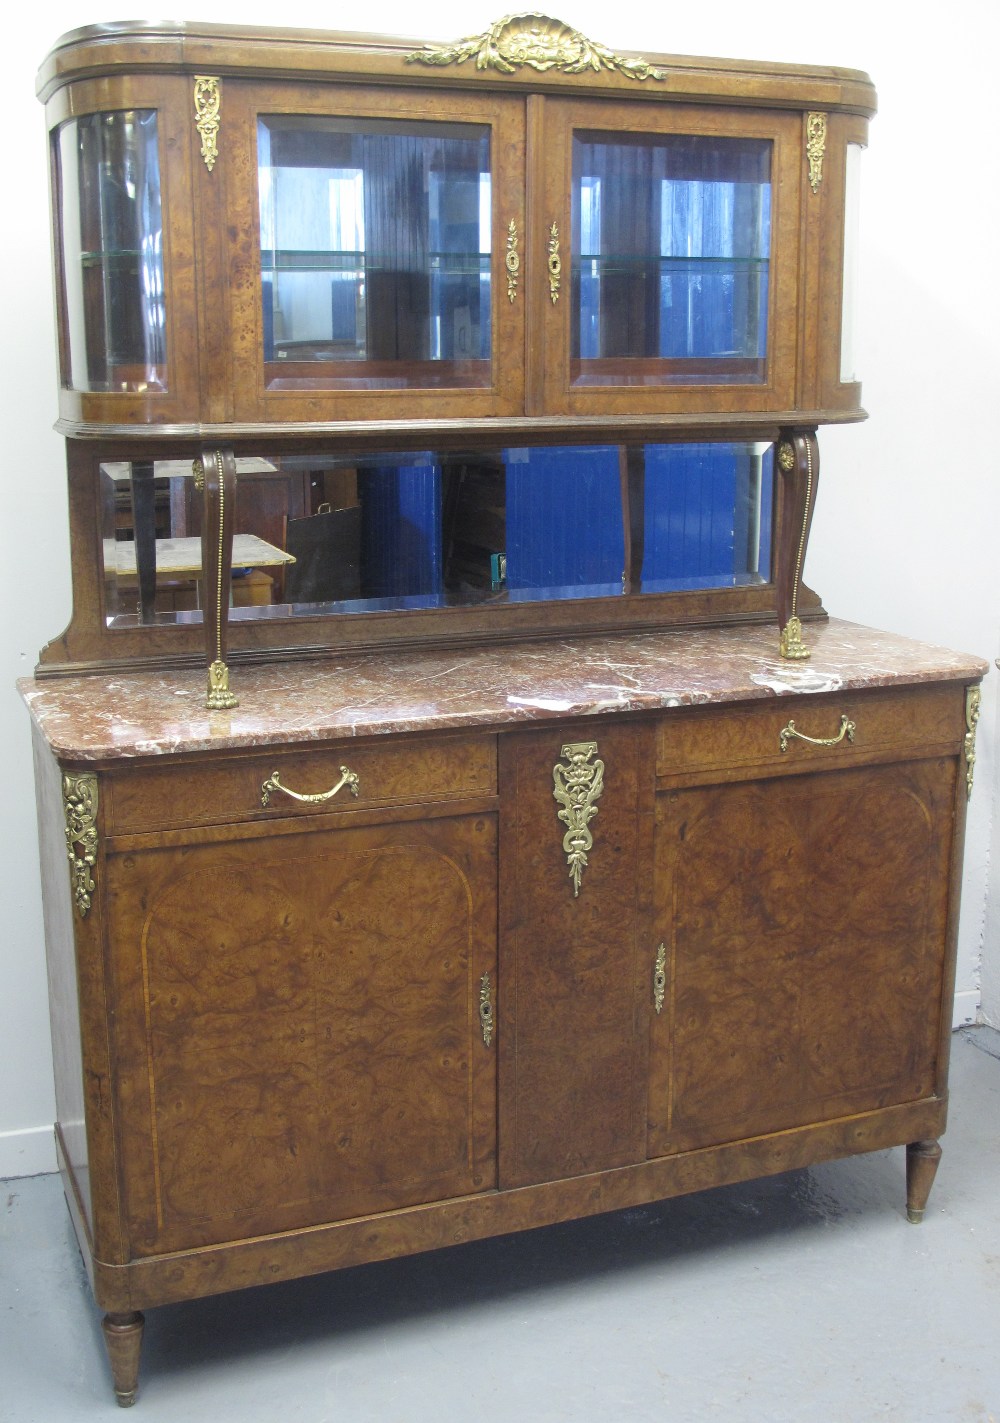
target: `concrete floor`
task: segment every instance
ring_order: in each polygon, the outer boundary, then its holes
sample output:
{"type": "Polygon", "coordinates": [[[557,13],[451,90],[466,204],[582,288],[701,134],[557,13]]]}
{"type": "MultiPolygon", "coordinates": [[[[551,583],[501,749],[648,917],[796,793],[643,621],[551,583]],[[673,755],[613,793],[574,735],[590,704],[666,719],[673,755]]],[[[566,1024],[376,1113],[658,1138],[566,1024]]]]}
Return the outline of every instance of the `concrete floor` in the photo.
{"type": "MultiPolygon", "coordinates": [[[[880,1153],[600,1218],[148,1313],[137,1420],[155,1423],[551,1423],[568,1421],[824,1423],[937,1422],[1000,1423],[1000,1032],[970,1028],[954,1040],[951,1120],[940,1170],[923,1226],[904,1220],[903,1150],[880,1153]]],[[[99,1327],[56,1175],[4,1182],[0,1223],[0,1417],[6,1423],[122,1418],[112,1398],[99,1327]]]]}

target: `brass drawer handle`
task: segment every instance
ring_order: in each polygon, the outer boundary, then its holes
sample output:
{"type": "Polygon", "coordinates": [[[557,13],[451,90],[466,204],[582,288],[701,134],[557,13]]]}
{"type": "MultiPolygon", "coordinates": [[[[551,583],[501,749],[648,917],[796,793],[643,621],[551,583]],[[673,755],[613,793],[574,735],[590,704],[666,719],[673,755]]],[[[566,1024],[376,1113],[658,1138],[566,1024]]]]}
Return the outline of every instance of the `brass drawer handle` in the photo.
{"type": "Polygon", "coordinates": [[[853,743],[857,725],[846,714],[842,714],[838,734],[830,738],[815,738],[802,733],[796,729],[794,720],[790,720],[780,733],[779,739],[780,751],[784,753],[788,750],[789,741],[793,739],[801,740],[811,745],[828,747],[837,745],[845,739],[853,743]]]}
{"type": "Polygon", "coordinates": [[[282,784],[277,771],[273,772],[269,778],[263,782],[261,790],[261,806],[267,808],[272,792],[279,791],[297,801],[312,804],[319,804],[332,800],[345,786],[349,787],[352,795],[357,798],[359,791],[359,776],[345,766],[340,766],[341,778],[330,790],[320,793],[299,793],[282,784]]]}
{"type": "Polygon", "coordinates": [[[483,1039],[485,1046],[489,1047],[491,1043],[494,1029],[494,1019],[491,984],[489,972],[483,974],[480,982],[479,1015],[483,1039]]]}

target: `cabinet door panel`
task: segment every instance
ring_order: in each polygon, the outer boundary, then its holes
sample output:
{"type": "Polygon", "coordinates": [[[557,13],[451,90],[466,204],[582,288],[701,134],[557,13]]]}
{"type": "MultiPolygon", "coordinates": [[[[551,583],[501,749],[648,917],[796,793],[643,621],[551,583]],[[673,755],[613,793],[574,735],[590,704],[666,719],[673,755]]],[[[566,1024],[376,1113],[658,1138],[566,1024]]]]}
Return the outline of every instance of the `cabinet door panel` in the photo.
{"type": "Polygon", "coordinates": [[[485,1046],[478,1017],[481,976],[494,976],[495,905],[494,826],[489,817],[464,818],[396,828],[341,831],[117,857],[110,866],[110,895],[122,1004],[119,1049],[125,1172],[133,1251],[142,1254],[359,1215],[490,1188],[495,1184],[495,1048],[485,1046]]]}
{"type": "Polygon", "coordinates": [[[501,782],[509,796],[502,841],[504,872],[501,1026],[501,1185],[505,1187],[587,1173],[644,1159],[647,985],[643,952],[649,943],[649,855],[652,802],[651,727],[615,726],[601,722],[573,730],[551,730],[507,737],[501,744],[501,782]],[[564,843],[567,830],[554,795],[554,765],[567,762],[565,746],[592,740],[597,743],[588,765],[603,763],[603,788],[588,827],[594,839],[575,896],[564,843]]]}
{"type": "Polygon", "coordinates": [[[232,231],[242,234],[230,256],[237,418],[279,420],[357,419],[522,413],[524,299],[517,279],[524,239],[524,102],[495,95],[454,95],[330,86],[231,84],[228,117],[245,171],[229,195],[232,231]]]}
{"type": "Polygon", "coordinates": [[[532,293],[547,309],[538,318],[543,333],[545,408],[583,415],[682,410],[687,413],[787,409],[794,405],[801,142],[798,116],[750,109],[736,113],[678,105],[648,105],[561,100],[546,102],[546,180],[540,208],[532,215],[534,247],[550,252],[547,290],[532,293]]]}
{"type": "Polygon", "coordinates": [[[657,804],[658,909],[666,949],[667,999],[652,1031],[650,1155],[659,1155],[920,1098],[933,1092],[944,965],[955,763],[940,760],[662,794],[657,804]]]}

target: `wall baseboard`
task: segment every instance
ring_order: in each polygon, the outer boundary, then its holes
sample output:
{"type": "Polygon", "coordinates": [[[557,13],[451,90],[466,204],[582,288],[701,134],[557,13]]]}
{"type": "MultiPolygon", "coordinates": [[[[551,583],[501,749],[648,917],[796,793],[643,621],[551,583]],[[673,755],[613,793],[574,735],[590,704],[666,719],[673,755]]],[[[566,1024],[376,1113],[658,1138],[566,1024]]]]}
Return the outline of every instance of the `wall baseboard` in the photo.
{"type": "Polygon", "coordinates": [[[53,1125],[49,1124],[44,1126],[0,1133],[0,1178],[24,1177],[54,1172],[57,1168],[54,1133],[53,1125]]]}

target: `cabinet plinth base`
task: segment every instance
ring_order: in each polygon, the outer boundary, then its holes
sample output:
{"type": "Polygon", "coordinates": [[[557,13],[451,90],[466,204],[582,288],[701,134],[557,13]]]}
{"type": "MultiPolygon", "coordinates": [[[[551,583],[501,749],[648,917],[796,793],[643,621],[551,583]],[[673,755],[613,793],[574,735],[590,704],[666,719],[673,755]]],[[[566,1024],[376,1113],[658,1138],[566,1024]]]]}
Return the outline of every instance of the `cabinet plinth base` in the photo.
{"type": "Polygon", "coordinates": [[[122,1408],[135,1404],[138,1387],[139,1360],[145,1320],[141,1312],[124,1313],[107,1313],[101,1321],[113,1379],[116,1401],[122,1408]]]}
{"type": "Polygon", "coordinates": [[[924,1217],[925,1209],[942,1154],[942,1148],[937,1140],[911,1142],[907,1147],[907,1218],[911,1224],[920,1224],[924,1217]]]}

